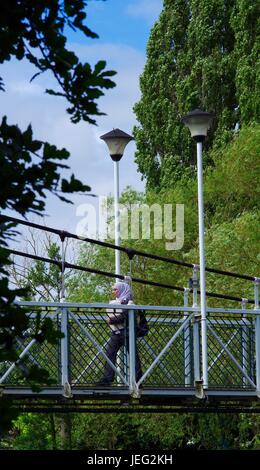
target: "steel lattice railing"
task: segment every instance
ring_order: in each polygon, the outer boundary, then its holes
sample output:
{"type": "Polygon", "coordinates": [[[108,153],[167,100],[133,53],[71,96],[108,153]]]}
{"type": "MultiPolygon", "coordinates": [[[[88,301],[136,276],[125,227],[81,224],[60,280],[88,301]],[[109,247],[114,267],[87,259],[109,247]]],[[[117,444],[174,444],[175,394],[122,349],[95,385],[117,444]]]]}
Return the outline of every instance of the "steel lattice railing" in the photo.
{"type": "MultiPolygon", "coordinates": [[[[194,389],[198,380],[204,381],[201,375],[202,353],[201,349],[200,314],[199,307],[119,306],[127,311],[124,332],[124,342],[117,356],[116,364],[111,363],[107,353],[107,347],[111,334],[111,330],[107,322],[108,317],[107,310],[110,304],[83,304],[20,302],[20,306],[30,307],[30,320],[29,327],[23,339],[17,340],[16,348],[21,359],[14,364],[7,362],[0,364],[0,382],[3,386],[22,387],[26,385],[26,369],[35,364],[47,370],[51,377],[53,386],[68,387],[71,391],[83,388],[94,388],[102,376],[105,364],[108,363],[115,373],[115,378],[111,388],[127,388],[132,395],[139,394],[139,389],[169,390],[180,389],[194,389]],[[64,336],[56,346],[45,343],[39,344],[30,337],[36,317],[39,312],[42,317],[49,316],[56,323],[56,327],[63,332],[64,336]],[[144,338],[136,338],[135,329],[135,318],[140,307],[144,311],[149,325],[149,333],[144,338]],[[135,369],[136,349],[140,359],[143,376],[136,381],[135,369]]],[[[230,391],[235,390],[259,390],[259,356],[260,312],[256,310],[212,309],[207,310],[207,353],[209,389],[230,391]]]]}

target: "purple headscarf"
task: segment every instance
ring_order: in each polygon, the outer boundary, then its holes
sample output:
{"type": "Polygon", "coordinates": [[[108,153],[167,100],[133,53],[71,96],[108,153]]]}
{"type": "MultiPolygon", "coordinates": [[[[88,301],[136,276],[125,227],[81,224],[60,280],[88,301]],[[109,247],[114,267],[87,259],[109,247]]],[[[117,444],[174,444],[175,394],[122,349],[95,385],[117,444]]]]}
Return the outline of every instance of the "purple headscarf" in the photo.
{"type": "Polygon", "coordinates": [[[118,282],[113,285],[113,288],[116,288],[118,291],[118,295],[117,297],[120,301],[120,303],[126,303],[131,300],[133,300],[132,291],[130,285],[126,282],[118,282]]]}

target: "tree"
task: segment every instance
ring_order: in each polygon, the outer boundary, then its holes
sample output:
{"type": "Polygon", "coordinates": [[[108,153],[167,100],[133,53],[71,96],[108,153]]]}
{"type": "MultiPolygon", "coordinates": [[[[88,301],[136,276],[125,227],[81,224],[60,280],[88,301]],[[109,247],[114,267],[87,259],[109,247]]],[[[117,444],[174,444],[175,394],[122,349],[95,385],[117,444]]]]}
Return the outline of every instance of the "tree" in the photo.
{"type": "Polygon", "coordinates": [[[146,179],[148,189],[172,187],[181,177],[194,175],[195,147],[192,143],[189,132],[180,121],[180,116],[198,107],[213,112],[215,116],[214,124],[205,143],[205,164],[213,164],[207,152],[212,147],[228,141],[232,138],[235,128],[254,120],[259,120],[259,96],[257,92],[259,77],[259,70],[256,57],[259,46],[259,34],[257,27],[256,3],[252,0],[231,0],[227,2],[223,0],[165,0],[163,10],[151,33],[147,49],[147,60],[144,71],[140,78],[141,98],[134,108],[139,124],[133,131],[137,144],[136,160],[139,170],[146,179]]]}
{"type": "MultiPolygon", "coordinates": [[[[69,103],[68,111],[74,124],[82,120],[95,124],[94,116],[101,114],[95,101],[103,94],[102,90],[116,86],[110,79],[116,72],[105,70],[106,62],[101,59],[92,70],[88,63],[82,64],[76,55],[66,48],[66,37],[64,31],[68,28],[81,32],[87,37],[93,38],[98,37],[84,24],[86,0],[40,0],[36,2],[29,0],[11,0],[0,5],[0,64],[15,58],[19,60],[26,59],[37,68],[32,80],[39,74],[49,72],[53,74],[59,86],[59,90],[46,90],[48,93],[64,97],[69,103]]],[[[72,175],[69,181],[61,177],[60,170],[68,167],[63,163],[69,159],[69,152],[65,149],[57,149],[54,145],[34,139],[31,125],[24,132],[16,125],[9,125],[5,116],[0,126],[0,162],[1,168],[0,185],[1,189],[0,202],[1,210],[9,209],[14,210],[23,216],[30,212],[34,212],[40,215],[44,212],[46,192],[56,194],[62,201],[70,202],[61,194],[79,191],[88,191],[90,187],[82,183],[72,175]]],[[[7,222],[1,217],[0,230],[0,305],[1,309],[0,326],[0,360],[17,360],[17,353],[13,346],[17,336],[22,337],[28,325],[26,312],[13,303],[16,296],[25,295],[25,289],[9,289],[8,274],[6,267],[10,262],[6,249],[9,239],[17,234],[15,224],[7,222]]],[[[44,320],[38,324],[33,337],[40,341],[46,339],[51,342],[56,341],[59,336],[51,322],[44,320]]],[[[4,83],[1,77],[1,90],[4,91],[4,83]]],[[[38,379],[40,373],[35,371],[38,379]]]]}
{"type": "Polygon", "coordinates": [[[186,34],[189,21],[189,8],[187,2],[183,0],[178,0],[174,2],[170,1],[164,3],[164,8],[157,23],[152,30],[147,48],[147,60],[144,71],[140,78],[141,100],[135,105],[134,110],[140,125],[133,130],[137,145],[136,161],[140,171],[146,178],[148,189],[159,187],[164,165],[170,158],[172,167],[177,167],[184,152],[183,139],[179,139],[179,134],[183,133],[178,122],[178,104],[174,86],[178,77],[178,55],[182,54],[183,48],[186,42],[186,34]]]}
{"type": "Polygon", "coordinates": [[[234,31],[235,37],[235,44],[234,53],[237,66],[235,79],[236,87],[236,94],[239,105],[238,111],[242,123],[249,123],[255,120],[259,123],[260,115],[260,105],[259,94],[260,76],[259,53],[260,28],[258,4],[251,0],[237,0],[231,18],[231,25],[234,31]]]}
{"type": "MultiPolygon", "coordinates": [[[[66,291],[66,286],[72,274],[70,270],[65,270],[63,274],[64,283],[61,279],[61,271],[60,266],[39,260],[34,261],[30,258],[12,255],[12,265],[8,268],[10,282],[17,288],[29,288],[27,300],[57,302],[61,301],[63,293],[63,286],[66,291]]],[[[29,228],[28,233],[24,238],[25,248],[22,248],[22,251],[40,257],[46,257],[58,263],[62,262],[61,249],[54,234],[46,232],[41,232],[40,239],[35,233],[34,228],[29,228]]],[[[73,263],[77,248],[74,240],[66,238],[64,241],[64,250],[65,258],[67,262],[73,263]]]]}

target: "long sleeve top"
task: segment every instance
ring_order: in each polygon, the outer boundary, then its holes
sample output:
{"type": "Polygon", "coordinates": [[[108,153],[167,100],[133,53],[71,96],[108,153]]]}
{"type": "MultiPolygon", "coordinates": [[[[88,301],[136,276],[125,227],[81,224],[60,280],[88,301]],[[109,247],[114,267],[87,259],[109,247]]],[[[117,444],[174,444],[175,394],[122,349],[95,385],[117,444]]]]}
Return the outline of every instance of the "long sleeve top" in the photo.
{"type": "MultiPolygon", "coordinates": [[[[112,308],[114,309],[106,309],[106,311],[109,317],[109,325],[112,331],[117,332],[119,332],[125,328],[127,324],[128,310],[118,308],[120,309],[116,309],[112,308]]],[[[123,304],[118,299],[108,302],[111,304],[123,304]]],[[[123,302],[124,304],[128,304],[130,302],[123,302]]]]}

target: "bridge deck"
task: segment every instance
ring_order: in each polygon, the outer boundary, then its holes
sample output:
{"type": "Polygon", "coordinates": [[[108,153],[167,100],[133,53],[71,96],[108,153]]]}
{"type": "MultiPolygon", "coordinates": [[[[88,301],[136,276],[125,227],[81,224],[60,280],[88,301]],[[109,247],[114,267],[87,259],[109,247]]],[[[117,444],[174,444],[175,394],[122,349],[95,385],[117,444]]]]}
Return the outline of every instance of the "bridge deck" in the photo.
{"type": "Polygon", "coordinates": [[[158,396],[158,390],[148,389],[141,392],[139,398],[133,398],[126,388],[119,391],[113,388],[107,389],[87,389],[85,388],[73,390],[73,395],[69,398],[63,396],[63,388],[43,388],[39,394],[34,393],[28,388],[24,388],[12,387],[14,388],[4,388],[3,395],[12,399],[14,407],[18,407],[20,411],[27,412],[53,412],[57,413],[72,412],[98,412],[109,413],[147,412],[149,413],[158,412],[162,413],[167,412],[175,413],[182,412],[201,412],[254,413],[260,413],[260,403],[255,393],[250,390],[244,390],[243,393],[234,390],[232,394],[227,394],[227,391],[217,390],[208,390],[202,399],[196,398],[195,393],[195,389],[191,390],[175,389],[164,391],[158,396]]]}

